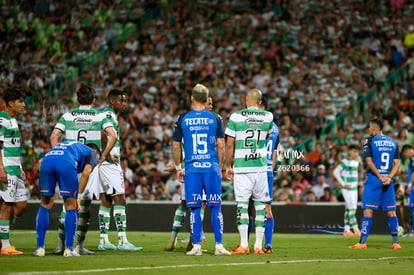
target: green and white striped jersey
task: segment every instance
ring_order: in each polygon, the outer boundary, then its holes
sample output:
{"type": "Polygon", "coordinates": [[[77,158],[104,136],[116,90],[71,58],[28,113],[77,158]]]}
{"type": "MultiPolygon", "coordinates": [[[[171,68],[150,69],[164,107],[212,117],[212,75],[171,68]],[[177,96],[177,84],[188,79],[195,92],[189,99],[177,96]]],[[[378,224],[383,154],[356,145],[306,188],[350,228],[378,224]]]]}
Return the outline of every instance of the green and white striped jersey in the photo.
{"type": "Polygon", "coordinates": [[[235,138],[235,147],[233,168],[235,173],[265,172],[267,171],[266,142],[267,135],[271,133],[273,118],[273,114],[267,111],[254,107],[252,107],[235,112],[231,115],[224,134],[235,138]]]}
{"type": "Polygon", "coordinates": [[[334,172],[334,176],[343,187],[346,183],[347,184],[351,186],[351,189],[347,189],[350,190],[357,190],[358,182],[358,173],[359,161],[350,159],[351,158],[344,158],[340,163],[335,169],[334,172]]]}
{"type": "Polygon", "coordinates": [[[78,141],[85,144],[88,143],[94,143],[102,150],[101,139],[101,131],[113,125],[109,119],[102,113],[88,106],[81,106],[68,111],[62,115],[55,127],[65,133],[64,141],[78,141]]]}
{"type": "Polygon", "coordinates": [[[119,137],[120,133],[119,124],[117,118],[117,117],[113,109],[108,107],[109,108],[106,108],[102,111],[105,115],[107,119],[111,122],[117,134],[117,140],[115,144],[110,153],[112,156],[116,156],[118,159],[118,163],[120,163],[120,144],[119,137]]]}
{"type": "Polygon", "coordinates": [[[16,119],[11,117],[7,112],[3,111],[4,112],[0,112],[0,139],[3,143],[2,155],[3,163],[6,173],[10,175],[15,175],[20,176],[21,172],[20,168],[21,164],[20,151],[20,144],[21,146],[20,138],[21,138],[19,129],[18,124],[16,119]]]}

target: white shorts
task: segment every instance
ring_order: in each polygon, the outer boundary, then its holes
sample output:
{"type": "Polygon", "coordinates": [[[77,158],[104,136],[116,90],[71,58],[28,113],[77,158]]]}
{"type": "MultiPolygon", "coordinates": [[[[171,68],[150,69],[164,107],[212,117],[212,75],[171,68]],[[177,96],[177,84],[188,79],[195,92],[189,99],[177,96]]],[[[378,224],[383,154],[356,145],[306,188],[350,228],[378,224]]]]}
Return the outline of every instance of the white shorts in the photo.
{"type": "Polygon", "coordinates": [[[28,195],[24,182],[19,176],[13,175],[7,175],[8,181],[7,185],[5,189],[0,191],[0,196],[4,201],[8,203],[12,203],[24,201],[27,201],[28,195]]]}
{"type": "Polygon", "coordinates": [[[100,187],[100,193],[105,193],[108,195],[114,195],[125,194],[124,179],[122,168],[119,164],[108,163],[104,163],[99,167],[100,187]]]}
{"type": "Polygon", "coordinates": [[[357,209],[358,195],[358,191],[356,190],[348,190],[344,188],[342,189],[342,193],[345,203],[346,209],[357,209]]]}
{"type": "Polygon", "coordinates": [[[86,186],[81,199],[98,200],[99,200],[100,186],[99,171],[100,167],[95,167],[90,175],[86,186]]]}
{"type": "Polygon", "coordinates": [[[271,200],[268,190],[268,184],[267,171],[262,172],[246,173],[234,173],[234,189],[235,197],[236,201],[248,201],[251,197],[255,201],[263,202],[267,202],[271,200]]]}

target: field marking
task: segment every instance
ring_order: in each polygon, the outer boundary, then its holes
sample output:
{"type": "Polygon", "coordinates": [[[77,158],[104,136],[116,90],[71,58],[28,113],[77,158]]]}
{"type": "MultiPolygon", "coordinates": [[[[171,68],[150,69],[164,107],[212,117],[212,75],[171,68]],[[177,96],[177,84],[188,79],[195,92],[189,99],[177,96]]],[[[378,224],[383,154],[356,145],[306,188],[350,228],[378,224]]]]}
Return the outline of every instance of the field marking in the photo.
{"type": "Polygon", "coordinates": [[[178,265],[156,266],[130,267],[115,268],[95,269],[76,270],[66,271],[44,271],[22,272],[13,272],[7,274],[14,275],[26,275],[65,274],[69,274],[86,273],[93,272],[97,273],[102,272],[127,271],[138,270],[155,270],[160,269],[183,268],[208,267],[229,266],[252,265],[280,264],[305,263],[315,263],[322,262],[320,263],[333,262],[344,262],[367,261],[381,261],[403,259],[414,259],[414,256],[403,256],[401,257],[387,257],[373,258],[351,259],[320,259],[298,260],[274,261],[252,262],[243,262],[225,263],[203,264],[190,264],[178,265]]]}

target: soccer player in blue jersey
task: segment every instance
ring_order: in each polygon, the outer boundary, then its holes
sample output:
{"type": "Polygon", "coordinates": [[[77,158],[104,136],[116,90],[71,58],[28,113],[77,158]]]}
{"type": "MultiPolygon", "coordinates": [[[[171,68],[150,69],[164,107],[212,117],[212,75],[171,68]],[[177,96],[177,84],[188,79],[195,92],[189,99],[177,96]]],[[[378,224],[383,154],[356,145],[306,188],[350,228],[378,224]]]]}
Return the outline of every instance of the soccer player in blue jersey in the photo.
{"type": "Polygon", "coordinates": [[[65,220],[66,238],[66,248],[63,253],[64,257],[81,256],[73,247],[77,223],[79,204],[77,198],[84,190],[90,175],[93,169],[98,163],[100,155],[98,146],[94,144],[88,144],[88,146],[78,142],[70,142],[66,141],[56,145],[46,154],[41,163],[39,185],[41,197],[41,203],[36,218],[37,244],[37,248],[33,254],[36,256],[45,256],[45,241],[46,233],[49,223],[50,212],[54,202],[53,197],[55,193],[56,182],[58,182],[60,194],[63,198],[66,211],[65,220]],[[78,173],[82,173],[80,179],[78,179],[78,173]]]}
{"type": "Polygon", "coordinates": [[[408,165],[407,174],[406,187],[410,189],[408,201],[408,207],[410,211],[411,215],[411,232],[403,236],[414,237],[414,178],[413,174],[414,170],[414,151],[412,147],[412,146],[408,144],[403,146],[402,150],[402,154],[407,158],[410,160],[408,165]]]}
{"type": "MultiPolygon", "coordinates": [[[[273,195],[273,187],[274,173],[276,165],[277,159],[277,149],[279,142],[279,128],[274,121],[272,124],[272,129],[270,134],[266,140],[267,158],[267,175],[270,201],[265,204],[266,215],[265,218],[265,245],[264,252],[269,254],[273,252],[272,247],[272,243],[274,228],[274,221],[271,206],[273,195]]],[[[262,98],[262,104],[263,108],[266,108],[266,100],[262,98]]]]}
{"type": "Polygon", "coordinates": [[[389,226],[392,237],[392,249],[400,249],[402,248],[398,242],[398,219],[396,213],[396,203],[393,178],[398,172],[400,165],[400,158],[397,144],[393,139],[387,136],[382,133],[383,123],[381,119],[375,118],[369,122],[369,129],[370,137],[365,140],[364,147],[364,158],[368,167],[367,174],[362,200],[363,218],[361,228],[361,235],[358,243],[348,247],[355,249],[367,249],[367,240],[372,224],[373,211],[377,210],[381,207],[382,210],[387,212],[389,226]]]}
{"type": "Polygon", "coordinates": [[[192,250],[188,251],[186,255],[193,255],[197,256],[202,255],[201,240],[202,223],[200,214],[203,198],[203,190],[205,191],[207,207],[211,208],[212,224],[216,242],[215,249],[215,255],[232,255],[222,246],[223,224],[223,218],[221,210],[221,194],[222,190],[221,181],[221,170],[224,154],[224,126],[221,117],[205,109],[204,104],[207,100],[209,91],[203,84],[197,84],[192,91],[191,100],[193,105],[192,110],[179,116],[175,124],[173,136],[173,158],[176,168],[178,178],[182,180],[184,178],[186,207],[190,209],[191,214],[190,222],[194,245],[192,250]],[[182,151],[181,144],[184,145],[185,176],[181,166],[182,151]]]}

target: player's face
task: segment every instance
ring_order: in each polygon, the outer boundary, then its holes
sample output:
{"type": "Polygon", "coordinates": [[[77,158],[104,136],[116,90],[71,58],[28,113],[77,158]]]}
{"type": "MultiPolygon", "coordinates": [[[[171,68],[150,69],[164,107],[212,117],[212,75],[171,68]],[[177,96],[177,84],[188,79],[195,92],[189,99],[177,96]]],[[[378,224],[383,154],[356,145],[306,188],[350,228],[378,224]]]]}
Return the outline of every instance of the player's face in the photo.
{"type": "Polygon", "coordinates": [[[414,150],[413,148],[409,148],[409,149],[404,150],[403,154],[405,158],[412,158],[410,157],[414,156],[414,150]]]}
{"type": "Polygon", "coordinates": [[[211,97],[208,97],[206,102],[205,105],[205,109],[209,110],[210,112],[213,108],[213,101],[211,97]]]}
{"type": "Polygon", "coordinates": [[[369,126],[368,131],[370,136],[371,134],[371,136],[375,133],[376,129],[376,125],[372,123],[369,123],[369,126]]]}
{"type": "Polygon", "coordinates": [[[121,112],[125,110],[126,110],[128,103],[127,105],[127,100],[126,95],[120,95],[122,96],[118,96],[113,102],[113,107],[116,112],[121,112]]]}
{"type": "Polygon", "coordinates": [[[25,104],[23,99],[17,99],[17,100],[9,102],[9,107],[13,112],[15,114],[23,114],[25,110],[25,104]]]}
{"type": "Polygon", "coordinates": [[[350,153],[350,158],[354,160],[357,159],[358,155],[358,151],[359,150],[354,149],[350,150],[349,155],[350,153]]]}

